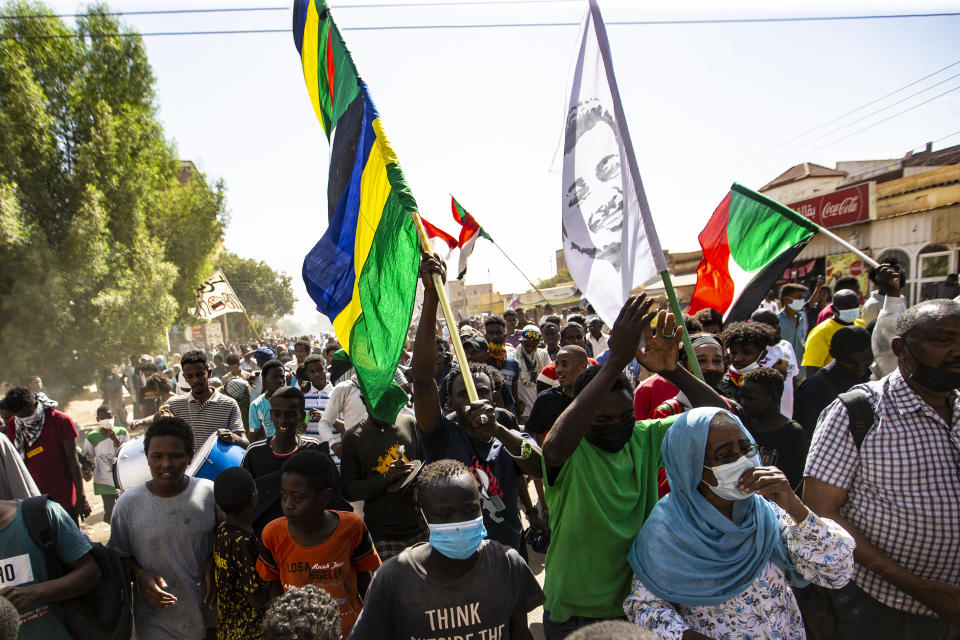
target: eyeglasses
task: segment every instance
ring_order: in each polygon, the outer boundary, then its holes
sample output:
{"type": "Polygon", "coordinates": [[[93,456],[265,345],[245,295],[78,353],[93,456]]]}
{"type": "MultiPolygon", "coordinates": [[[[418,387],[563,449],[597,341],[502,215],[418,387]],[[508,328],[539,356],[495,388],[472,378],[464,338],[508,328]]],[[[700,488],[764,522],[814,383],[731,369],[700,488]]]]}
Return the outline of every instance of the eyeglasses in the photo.
{"type": "Polygon", "coordinates": [[[745,449],[744,449],[714,456],[706,456],[706,460],[713,460],[721,463],[722,464],[728,464],[737,461],[741,456],[746,457],[752,457],[758,454],[758,449],[756,445],[752,444],[745,449]]]}
{"type": "Polygon", "coordinates": [[[536,333],[532,332],[527,332],[522,334],[521,334],[523,339],[534,339],[538,340],[540,339],[540,335],[536,333]]]}

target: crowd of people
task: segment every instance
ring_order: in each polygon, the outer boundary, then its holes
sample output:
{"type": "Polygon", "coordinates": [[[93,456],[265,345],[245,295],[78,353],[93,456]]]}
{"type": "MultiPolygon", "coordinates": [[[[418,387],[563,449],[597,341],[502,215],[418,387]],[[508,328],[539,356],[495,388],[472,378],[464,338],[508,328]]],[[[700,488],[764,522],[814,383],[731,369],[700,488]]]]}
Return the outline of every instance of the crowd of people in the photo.
{"type": "Polygon", "coordinates": [[[786,282],[744,322],[729,323],[713,308],[677,319],[644,294],[628,300],[610,328],[588,308],[530,318],[516,309],[447,327],[439,318],[433,275],[446,276],[441,260],[422,257],[423,302],[393,379],[409,400],[392,421],[375,417],[346,350],[328,336],[227,345],[102,367],[98,386],[104,400],[77,456],[78,426],[45,394],[39,378],[7,391],[0,405],[5,427],[0,493],[0,637],[52,640],[77,636],[65,605],[108,579],[103,553],[122,562],[124,580],[133,584],[133,625],[140,640],[221,638],[490,640],[533,638],[528,613],[543,606],[542,631],[546,640],[599,638],[850,640],[957,640],[960,626],[960,302],[940,298],[908,307],[896,263],[871,270],[872,291],[866,299],[855,277],[813,287],[786,282]],[[208,480],[187,472],[192,459],[211,441],[242,451],[242,461],[208,480]],[[134,486],[115,486],[118,449],[140,437],[150,479],[134,486]],[[95,549],[78,525],[91,511],[82,480],[90,475],[111,531],[105,550],[95,549]],[[39,547],[27,506],[40,493],[56,548],[39,547]],[[531,555],[545,552],[543,587],[530,568],[531,555]],[[451,331],[463,342],[464,362],[453,354],[451,331]]]}

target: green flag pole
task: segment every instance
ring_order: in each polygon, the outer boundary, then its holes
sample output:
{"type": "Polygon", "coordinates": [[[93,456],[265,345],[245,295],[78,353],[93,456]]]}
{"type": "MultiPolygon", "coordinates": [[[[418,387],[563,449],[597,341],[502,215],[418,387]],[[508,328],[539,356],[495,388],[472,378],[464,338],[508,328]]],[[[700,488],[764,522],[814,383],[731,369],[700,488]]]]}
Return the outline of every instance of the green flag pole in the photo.
{"type": "Polygon", "coordinates": [[[668,270],[662,270],[660,274],[670,305],[674,317],[682,332],[682,340],[690,371],[700,380],[704,380],[704,378],[694,351],[693,345],[683,319],[683,314],[668,270]]]}

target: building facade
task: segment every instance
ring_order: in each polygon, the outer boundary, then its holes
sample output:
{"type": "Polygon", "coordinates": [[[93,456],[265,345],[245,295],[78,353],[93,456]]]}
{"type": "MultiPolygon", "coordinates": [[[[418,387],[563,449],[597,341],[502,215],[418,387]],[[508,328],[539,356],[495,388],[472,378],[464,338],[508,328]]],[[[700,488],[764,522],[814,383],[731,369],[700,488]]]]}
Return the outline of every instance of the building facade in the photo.
{"type": "MultiPolygon", "coordinates": [[[[895,259],[906,272],[905,296],[911,304],[934,297],[937,285],[949,274],[960,270],[960,145],[935,151],[929,144],[923,152],[907,154],[900,159],[837,162],[835,170],[807,163],[791,168],[760,189],[761,193],[781,202],[818,223],[879,261],[895,259]]],[[[783,279],[812,283],[819,274],[831,282],[844,275],[859,276],[864,293],[868,290],[867,267],[862,260],[825,235],[819,234],[813,238],[786,272],[783,279]]]]}

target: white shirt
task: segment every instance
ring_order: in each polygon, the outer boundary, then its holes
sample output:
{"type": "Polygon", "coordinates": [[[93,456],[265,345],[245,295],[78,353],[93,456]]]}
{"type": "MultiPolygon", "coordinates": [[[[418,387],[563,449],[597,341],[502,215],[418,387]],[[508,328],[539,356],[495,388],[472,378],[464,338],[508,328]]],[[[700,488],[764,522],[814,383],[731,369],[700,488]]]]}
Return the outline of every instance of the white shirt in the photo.
{"type": "Polygon", "coordinates": [[[892,338],[896,335],[896,325],[899,318],[906,309],[906,305],[902,296],[894,297],[884,295],[882,308],[878,314],[871,340],[874,359],[872,367],[874,379],[879,379],[891,373],[898,365],[896,356],[893,352],[891,345],[892,338]]]}
{"type": "Polygon", "coordinates": [[[593,357],[595,358],[602,353],[608,348],[607,335],[602,333],[601,334],[600,338],[594,338],[592,334],[588,330],[586,337],[592,348],[593,357]]]}
{"type": "Polygon", "coordinates": [[[342,419],[346,431],[366,418],[368,413],[362,399],[360,389],[357,382],[351,378],[336,385],[330,393],[330,397],[318,426],[318,437],[327,441],[330,446],[340,443],[341,435],[333,426],[337,419],[342,419]]]}
{"type": "Polygon", "coordinates": [[[527,354],[522,345],[516,351],[515,359],[519,362],[519,371],[517,383],[518,400],[524,403],[524,410],[521,417],[525,418],[529,416],[533,404],[537,396],[537,379],[542,369],[551,362],[546,349],[539,348],[535,350],[533,354],[527,354]],[[535,368],[532,381],[530,371],[527,367],[525,358],[529,358],[535,368]]]}
{"type": "Polygon", "coordinates": [[[784,389],[781,399],[781,413],[789,419],[793,420],[794,390],[794,379],[799,372],[799,367],[793,347],[789,341],[781,340],[778,344],[767,348],[767,356],[760,362],[761,366],[772,368],[780,359],[787,360],[787,371],[784,382],[784,389]]]}
{"type": "Polygon", "coordinates": [[[762,309],[771,311],[775,313],[779,313],[780,309],[778,302],[775,300],[771,300],[769,301],[765,300],[760,303],[759,308],[762,309]]]}

